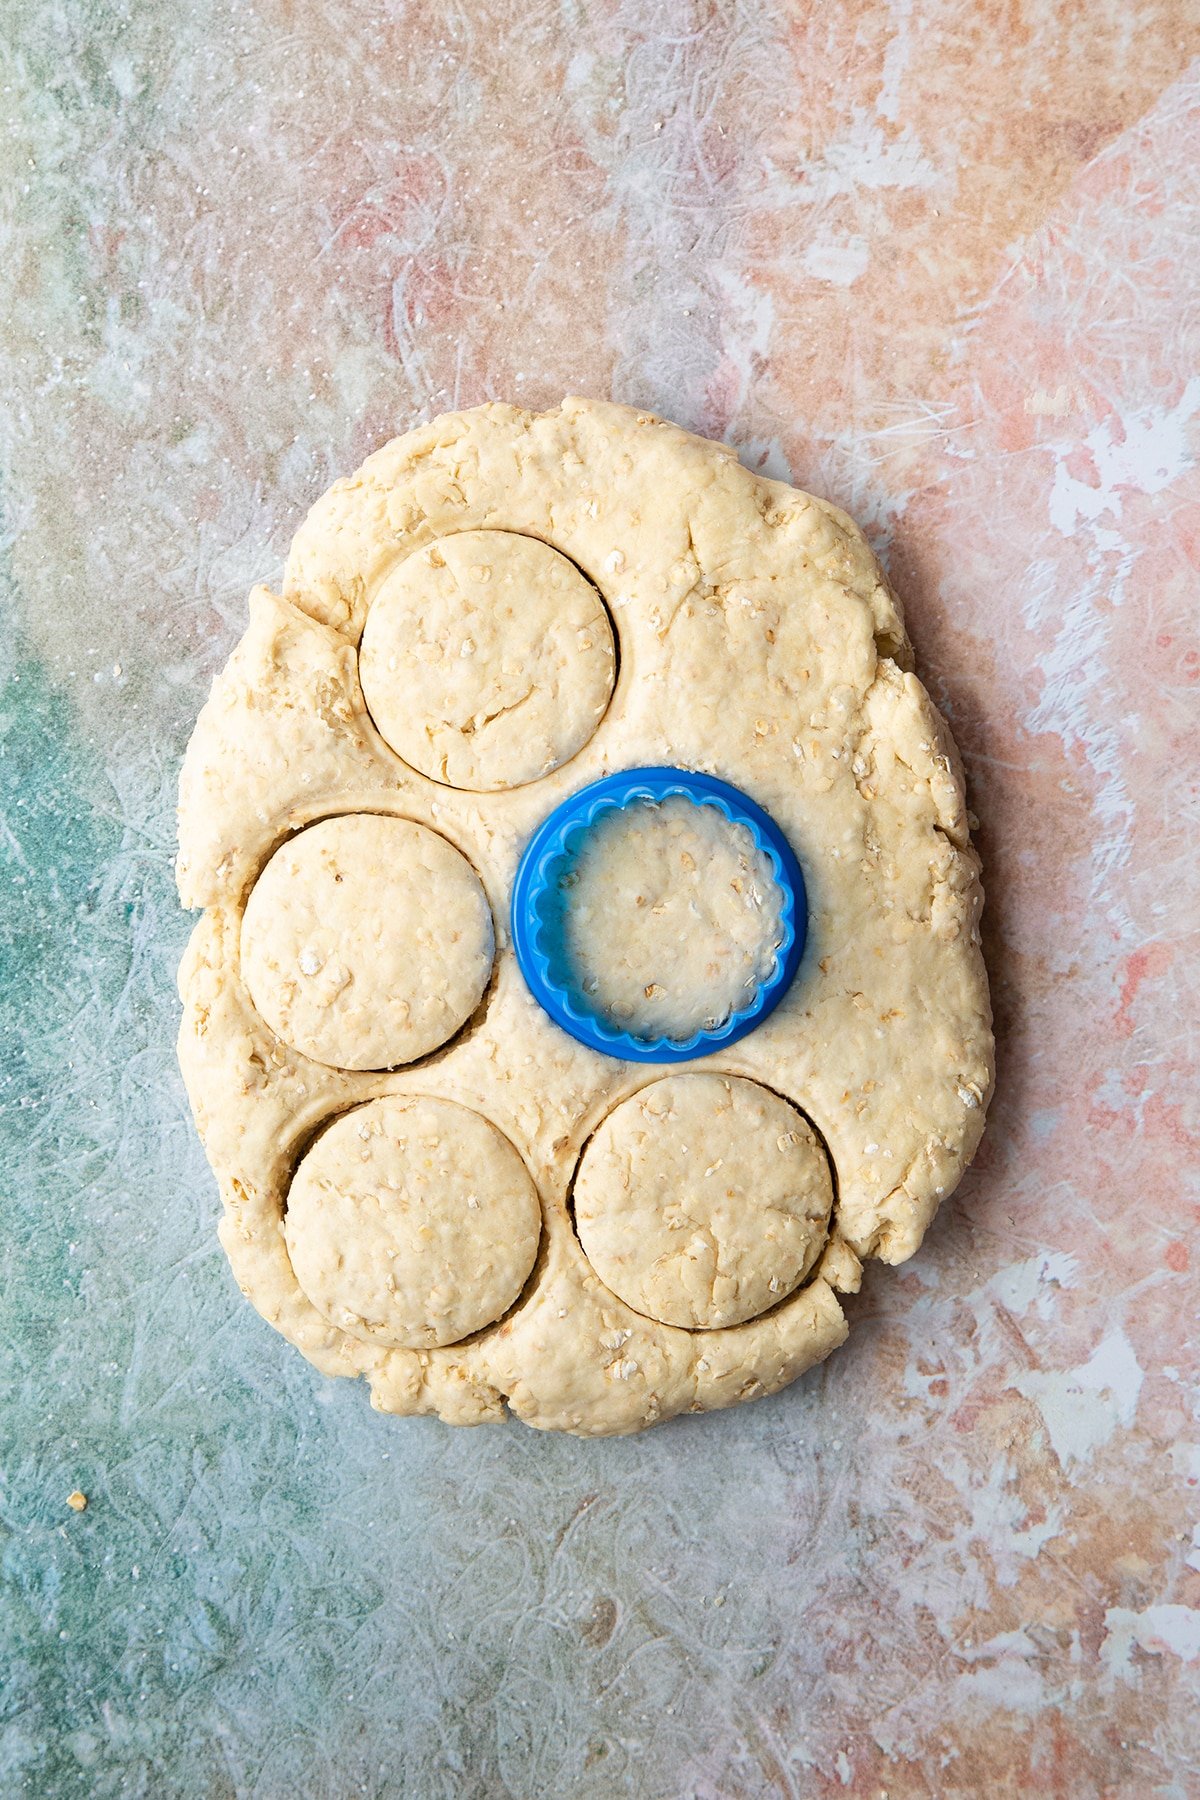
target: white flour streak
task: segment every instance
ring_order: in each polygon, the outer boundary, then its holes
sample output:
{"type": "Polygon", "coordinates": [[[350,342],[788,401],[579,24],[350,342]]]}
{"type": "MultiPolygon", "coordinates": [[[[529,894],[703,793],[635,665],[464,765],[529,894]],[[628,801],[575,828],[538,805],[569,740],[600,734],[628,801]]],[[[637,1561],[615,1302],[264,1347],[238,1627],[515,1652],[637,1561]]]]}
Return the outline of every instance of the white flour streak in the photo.
{"type": "Polygon", "coordinates": [[[1135,1683],[1140,1677],[1131,1655],[1134,1647],[1151,1656],[1172,1655],[1186,1662],[1200,1661],[1200,1612],[1179,1604],[1156,1604],[1139,1611],[1122,1607],[1109,1608],[1105,1615],[1106,1637],[1099,1653],[1111,1676],[1135,1683]]]}
{"type": "Polygon", "coordinates": [[[1085,1365],[1064,1371],[1023,1370],[1014,1376],[1012,1385],[1038,1406],[1056,1455],[1062,1464],[1084,1463],[1113,1436],[1118,1427],[1128,1428],[1133,1423],[1143,1378],[1142,1369],[1124,1333],[1118,1329],[1106,1335],[1085,1365]]]}
{"type": "Polygon", "coordinates": [[[1092,528],[1097,550],[1117,550],[1123,539],[1114,527],[1119,523],[1124,493],[1133,492],[1154,496],[1192,467],[1195,455],[1188,428],[1200,409],[1200,377],[1192,376],[1174,408],[1148,408],[1116,422],[1105,419],[1088,433],[1081,446],[1055,447],[1056,465],[1050,503],[1051,523],[1065,536],[1072,536],[1081,524],[1092,528]],[[1094,467],[1095,482],[1070,474],[1067,465],[1072,453],[1085,455],[1094,467]]]}

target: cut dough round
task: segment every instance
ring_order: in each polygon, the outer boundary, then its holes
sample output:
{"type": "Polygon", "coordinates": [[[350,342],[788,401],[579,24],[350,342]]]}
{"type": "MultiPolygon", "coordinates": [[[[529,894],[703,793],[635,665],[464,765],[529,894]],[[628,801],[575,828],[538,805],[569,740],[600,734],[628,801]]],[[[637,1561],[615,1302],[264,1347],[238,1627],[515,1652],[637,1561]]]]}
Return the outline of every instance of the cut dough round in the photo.
{"type": "Polygon", "coordinates": [[[453,1343],[496,1321],[517,1298],[533,1266],[540,1236],[540,1211],[534,1183],[515,1149],[486,1119],[457,1103],[421,1096],[395,1096],[370,1103],[336,1120],[318,1139],[298,1167],[288,1198],[284,1235],[295,1276],[311,1302],[331,1324],[364,1342],[410,1348],[428,1348],[453,1343]]]}
{"type": "Polygon", "coordinates": [[[640,1037],[687,1039],[700,1030],[713,1030],[749,1004],[773,970],[782,936],[782,896],[765,853],[757,847],[747,826],[729,820],[717,808],[674,794],[660,801],[639,800],[603,813],[576,845],[572,866],[560,883],[561,930],[568,961],[585,1002],[610,1024],[640,1037]]]}
{"type": "Polygon", "coordinates": [[[517,787],[545,775],[575,755],[592,736],[609,703],[615,675],[615,650],[608,616],[595,588],[567,558],[535,538],[504,531],[481,530],[452,534],[408,557],[385,581],[367,613],[358,667],[364,698],[382,736],[403,760],[440,783],[480,791],[517,787]]]}
{"type": "Polygon", "coordinates": [[[810,1269],[825,1242],[833,1195],[826,1154],[800,1112],[769,1090],[743,1078],[697,1073],[666,1077],[620,1104],[601,1125],[584,1151],[575,1185],[576,1226],[585,1254],[606,1285],[633,1309],[663,1323],[695,1328],[725,1327],[749,1320],[792,1291],[810,1269]]]}
{"type": "Polygon", "coordinates": [[[433,830],[406,820],[375,814],[340,815],[314,824],[284,844],[270,859],[249,896],[241,928],[241,972],[256,1007],[278,1037],[315,1061],[350,1070],[384,1069],[407,1063],[441,1046],[472,1015],[486,987],[495,951],[492,918],[479,877],[461,853],[433,830]]]}

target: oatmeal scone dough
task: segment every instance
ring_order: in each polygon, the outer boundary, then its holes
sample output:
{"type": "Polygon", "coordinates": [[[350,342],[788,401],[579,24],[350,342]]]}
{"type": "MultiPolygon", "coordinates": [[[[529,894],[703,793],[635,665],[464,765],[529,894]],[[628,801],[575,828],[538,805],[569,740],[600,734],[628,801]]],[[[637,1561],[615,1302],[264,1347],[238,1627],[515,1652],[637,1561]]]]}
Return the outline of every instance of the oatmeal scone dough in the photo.
{"type": "MultiPolygon", "coordinates": [[[[181,968],[181,1067],[226,1208],[221,1235],[242,1290],[322,1370],[366,1376],[379,1409],[474,1423],[513,1412],[534,1426],[592,1434],[628,1432],[681,1411],[716,1408],[777,1389],[836,1347],[848,1329],[837,1295],[857,1288],[863,1260],[908,1258],[977,1146],[993,1075],[990,1012],[978,930],[982,896],[955,748],[915,673],[899,607],[858,529],[833,506],[744,470],[732,451],[629,408],[571,399],[541,416],[498,404],[444,417],[387,445],[318,502],[296,535],[279,593],[253,591],[249,626],[203,708],[181,775],[179,885],[184,904],[204,909],[181,968]],[[743,790],[774,816],[801,860],[810,902],[807,950],[793,986],[767,1022],[720,1054],[671,1071],[606,1059],[558,1030],[525,990],[508,938],[508,894],[524,842],[553,806],[589,781],[647,763],[709,772],[743,790]],[[361,944],[350,914],[309,945],[304,928],[253,929],[259,880],[319,822],[359,814],[423,828],[459,858],[449,890],[465,910],[456,995],[427,1045],[345,1056],[338,1034],[342,987],[304,1032],[268,1015],[282,979],[308,1005],[301,966],[361,944]],[[742,1161],[706,1217],[693,1191],[712,1163],[701,1106],[687,1140],[641,1155],[643,1172],[679,1171],[674,1203],[695,1255],[675,1252],[667,1221],[625,1240],[609,1218],[585,1249],[609,1187],[638,1219],[611,1153],[629,1119],[676,1113],[671,1086],[700,1078],[743,1100],[760,1131],[713,1113],[742,1161]],[[469,675],[415,658],[400,572],[433,546],[456,577],[439,588],[447,617],[515,584],[471,574],[485,566],[530,571],[529,613],[463,630],[469,675]],[[522,616],[535,621],[543,675],[564,698],[557,711],[512,678],[522,616]],[[423,1175],[398,1119],[429,1116],[423,1175]],[[444,1248],[455,1234],[479,1287],[460,1286],[444,1248]],[[381,645],[364,697],[358,658],[365,631],[381,645]],[[488,1148],[505,1173],[476,1181],[462,1171],[488,1148]],[[357,1140],[343,1118],[382,1122],[387,1142],[357,1140]],[[541,1213],[520,1218],[521,1170],[541,1213]],[[497,726],[497,759],[481,754],[497,726]]],[[[451,910],[431,904],[427,952],[378,904],[382,935],[362,957],[363,1005],[378,1022],[394,996],[367,996],[372,957],[416,984],[419,1016],[451,910]]],[[[391,872],[402,887],[414,867],[406,852],[391,872]]]]}

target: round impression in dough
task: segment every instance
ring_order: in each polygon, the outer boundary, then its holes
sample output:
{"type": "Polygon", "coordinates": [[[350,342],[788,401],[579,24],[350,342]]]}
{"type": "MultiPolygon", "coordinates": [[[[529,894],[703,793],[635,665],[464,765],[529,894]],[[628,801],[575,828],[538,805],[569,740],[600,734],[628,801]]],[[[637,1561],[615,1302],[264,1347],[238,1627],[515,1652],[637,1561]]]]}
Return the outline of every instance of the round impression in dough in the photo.
{"type": "Polygon", "coordinates": [[[756,845],[748,828],[679,793],[660,800],[639,800],[603,813],[576,845],[571,866],[560,880],[559,923],[566,959],[580,991],[595,1012],[618,1029],[646,1039],[684,1039],[721,1027],[735,1011],[746,1007],[774,968],[783,934],[783,899],[765,852],[756,845]]]}
{"type": "Polygon", "coordinates": [[[329,1322],[360,1341],[422,1350],[455,1342],[499,1319],[517,1299],[533,1267],[540,1235],[540,1210],[533,1182],[516,1150],[489,1121],[464,1106],[438,1098],[400,1095],[375,1101],[337,1119],[316,1141],[297,1169],[288,1198],[284,1235],[294,1274],[310,1301],[329,1322]]]}
{"type": "Polygon", "coordinates": [[[694,1328],[728,1327],[752,1318],[790,1293],[812,1268],[825,1240],[834,1195],[825,1151],[799,1110],[766,1088],[744,1078],[687,1072],[660,1080],[618,1105],[588,1142],[578,1169],[574,1195],[577,1233],[588,1259],[604,1283],[633,1309],[665,1324],[694,1328]]]}
{"type": "Polygon", "coordinates": [[[385,1069],[413,1061],[445,1043],[474,1012],[488,983],[494,952],[493,920],[480,880],[468,861],[436,831],[410,821],[377,814],[343,814],[304,829],[273,854],[250,893],[241,928],[241,973],[256,1008],[279,1038],[315,1061],[349,1070],[385,1069]]]}
{"type": "Polygon", "coordinates": [[[576,754],[594,733],[612,694],[616,663],[612,628],[598,592],[570,560],[538,539],[506,531],[476,530],[446,536],[407,557],[386,579],[368,611],[359,657],[360,681],[366,703],[382,736],[399,757],[429,777],[452,787],[484,791],[516,787],[548,774],[576,754]]]}

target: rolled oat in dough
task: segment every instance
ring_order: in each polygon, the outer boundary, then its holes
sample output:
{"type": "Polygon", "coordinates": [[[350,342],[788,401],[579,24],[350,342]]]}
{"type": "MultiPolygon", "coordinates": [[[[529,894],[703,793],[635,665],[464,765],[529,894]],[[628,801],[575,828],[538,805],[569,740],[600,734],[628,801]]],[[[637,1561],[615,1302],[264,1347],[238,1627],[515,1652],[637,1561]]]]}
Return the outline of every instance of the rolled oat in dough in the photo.
{"type": "Polygon", "coordinates": [[[485,989],[493,961],[493,922],[478,876],[458,850],[424,825],[368,813],[334,817],[309,827],[275,851],[249,896],[241,927],[242,976],[259,1012],[281,1039],[315,1060],[344,1069],[373,1070],[405,1064],[439,1047],[471,1016],[485,989]]]}
{"type": "Polygon", "coordinates": [[[571,866],[560,881],[561,928],[568,962],[577,985],[597,1014],[638,1037],[686,1039],[699,1030],[713,1030],[750,1001],[773,967],[782,937],[782,896],[768,861],[745,826],[728,819],[713,805],[698,805],[680,794],[655,802],[642,800],[602,813],[579,843],[571,866]]]}
{"type": "Polygon", "coordinates": [[[285,1226],[287,1248],[298,1283],[321,1314],[341,1330],[368,1343],[423,1349],[455,1342],[492,1323],[515,1301],[533,1266],[541,1229],[536,1190],[516,1151],[486,1119],[456,1103],[417,1096],[374,1101],[336,1120],[307,1152],[290,1186],[285,1226]]]}
{"type": "Polygon", "coordinates": [[[607,615],[595,587],[563,556],[542,542],[506,531],[457,532],[410,556],[384,581],[370,609],[360,651],[360,675],[366,702],[383,737],[415,769],[458,788],[496,790],[524,784],[547,774],[576,754],[592,735],[610,699],[615,671],[614,643],[607,615]]]}
{"type": "MultiPolygon", "coordinates": [[[[539,1428],[594,1434],[634,1431],[676,1413],[728,1406],[778,1389],[831,1351],[848,1331],[838,1295],[855,1290],[865,1260],[905,1261],[975,1152],[992,1083],[990,1008],[978,934],[982,895],[957,751],[917,677],[897,600],[857,527],[831,504],[743,469],[732,451],[632,409],[573,398],[541,415],[497,403],[437,419],[385,446],[316,503],[292,542],[280,593],[253,590],[248,627],[202,711],[181,772],[178,881],[184,904],[204,909],[181,968],[180,1062],[224,1205],[221,1239],[243,1292],[322,1371],[368,1379],[378,1409],[472,1423],[515,1415],[539,1428]],[[734,1045],[665,1077],[578,1044],[542,1012],[523,983],[507,933],[512,882],[523,848],[554,806],[601,776],[653,764],[707,773],[730,783],[767,811],[796,851],[808,897],[808,940],[800,971],[777,1009],[734,1045]],[[412,1241],[413,1165],[374,1140],[327,1167],[318,1203],[308,1184],[374,1102],[446,1106],[435,1135],[449,1160],[427,1195],[431,1236],[412,1241]],[[532,1268],[530,1213],[501,1227],[520,1184],[505,1155],[465,1193],[459,1174],[490,1120],[537,1190],[542,1234],[532,1268]]],[[[609,930],[598,962],[618,971],[625,937],[609,930]]]]}
{"type": "Polygon", "coordinates": [[[814,1264],[826,1238],[833,1193],[827,1158],[809,1125],[795,1108],[756,1082],[698,1072],[667,1077],[626,1100],[609,1115],[584,1150],[574,1190],[576,1228],[589,1261],[610,1288],[639,1313],[671,1325],[705,1329],[744,1323],[792,1292],[814,1264]]]}

